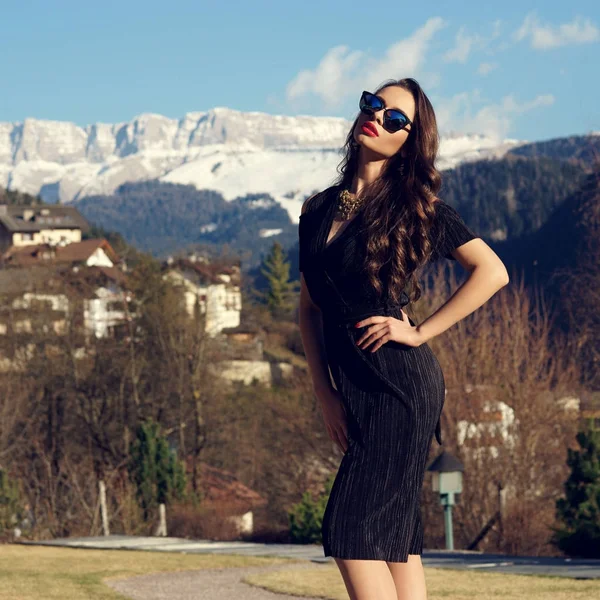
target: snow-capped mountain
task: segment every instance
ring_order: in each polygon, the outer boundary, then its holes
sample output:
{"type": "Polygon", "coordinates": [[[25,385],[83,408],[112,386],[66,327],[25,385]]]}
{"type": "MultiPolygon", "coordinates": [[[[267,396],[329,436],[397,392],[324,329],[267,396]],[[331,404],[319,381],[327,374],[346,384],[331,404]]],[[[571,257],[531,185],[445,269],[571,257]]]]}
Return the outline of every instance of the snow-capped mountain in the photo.
{"type": "MultiPolygon", "coordinates": [[[[155,179],[219,191],[228,200],[250,193],[268,193],[288,211],[292,220],[297,221],[303,199],[311,192],[328,186],[337,178],[336,168],[342,158],[341,151],[352,121],[336,117],[280,116],[257,112],[244,112],[218,107],[209,111],[189,113],[179,120],[155,114],[142,114],[129,123],[91,125],[84,127],[68,122],[28,119],[21,123],[0,122],[0,187],[41,195],[45,201],[75,202],[88,195],[110,194],[125,182],[155,179]]],[[[437,166],[441,169],[450,168],[462,162],[500,155],[524,142],[513,140],[498,141],[481,135],[451,134],[442,138],[437,166]]]]}

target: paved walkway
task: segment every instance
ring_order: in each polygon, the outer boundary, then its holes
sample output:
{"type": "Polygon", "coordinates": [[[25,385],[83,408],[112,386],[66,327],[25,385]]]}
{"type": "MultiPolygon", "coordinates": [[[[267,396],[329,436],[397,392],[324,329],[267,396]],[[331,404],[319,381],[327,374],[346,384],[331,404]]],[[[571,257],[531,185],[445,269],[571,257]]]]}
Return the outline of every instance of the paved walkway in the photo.
{"type": "Polygon", "coordinates": [[[199,553],[239,554],[253,556],[271,556],[313,560],[324,560],[322,546],[317,544],[271,544],[237,541],[190,540],[185,538],[153,537],[112,535],[107,536],[75,538],[75,537],[33,542],[25,541],[21,543],[31,544],[79,548],[143,550],[165,552],[173,552],[194,554],[199,553]]]}
{"type": "MultiPolygon", "coordinates": [[[[207,569],[139,576],[120,580],[105,580],[106,584],[120,593],[134,600],[282,600],[299,600],[298,596],[275,593],[265,589],[244,583],[242,579],[251,574],[263,572],[272,572],[279,569],[314,569],[320,566],[308,561],[303,563],[262,567],[240,567],[221,569],[207,569]]],[[[313,597],[303,597],[304,600],[321,600],[313,597]]]]}

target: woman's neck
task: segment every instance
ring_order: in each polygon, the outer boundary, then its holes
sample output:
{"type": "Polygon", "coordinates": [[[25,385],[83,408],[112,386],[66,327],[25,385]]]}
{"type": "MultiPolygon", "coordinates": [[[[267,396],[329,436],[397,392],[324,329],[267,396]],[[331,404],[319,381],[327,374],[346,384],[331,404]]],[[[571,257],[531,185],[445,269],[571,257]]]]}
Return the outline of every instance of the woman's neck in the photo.
{"type": "Polygon", "coordinates": [[[365,156],[366,154],[361,147],[359,154],[358,166],[349,190],[352,194],[360,194],[363,189],[372,183],[381,175],[387,159],[383,158],[370,158],[365,156]]]}

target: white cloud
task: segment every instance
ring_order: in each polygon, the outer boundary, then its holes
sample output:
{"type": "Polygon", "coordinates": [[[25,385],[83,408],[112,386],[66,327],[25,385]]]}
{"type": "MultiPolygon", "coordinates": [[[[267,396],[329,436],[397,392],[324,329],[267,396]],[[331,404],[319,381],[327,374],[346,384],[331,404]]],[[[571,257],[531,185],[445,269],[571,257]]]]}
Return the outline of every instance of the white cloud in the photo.
{"type": "Polygon", "coordinates": [[[591,21],[580,16],[575,17],[570,23],[566,23],[556,26],[540,23],[535,13],[529,13],[525,18],[521,26],[513,35],[514,41],[520,41],[529,38],[532,48],[543,50],[554,48],[567,45],[590,43],[600,40],[600,30],[591,21]]]}
{"type": "Polygon", "coordinates": [[[495,39],[500,36],[502,24],[502,19],[498,19],[493,22],[493,31],[490,39],[492,40],[495,39]]]}
{"type": "Polygon", "coordinates": [[[454,62],[465,63],[474,45],[483,41],[482,37],[476,34],[470,36],[465,33],[465,27],[461,27],[456,35],[454,47],[447,51],[442,57],[445,62],[454,62]]]}
{"type": "Polygon", "coordinates": [[[481,93],[478,88],[470,92],[463,92],[437,102],[435,107],[438,126],[443,133],[455,131],[466,133],[478,133],[488,135],[500,142],[505,139],[510,130],[515,117],[540,107],[548,106],[554,103],[554,98],[551,94],[539,95],[532,100],[524,102],[518,102],[511,93],[503,98],[500,102],[485,105],[477,108],[481,103],[481,93]]]}
{"type": "Polygon", "coordinates": [[[503,109],[515,114],[522,114],[540,106],[545,106],[552,105],[555,99],[553,95],[551,94],[538,95],[534,100],[520,104],[515,100],[512,94],[503,98],[502,105],[503,109]]]}
{"type": "Polygon", "coordinates": [[[404,77],[419,77],[422,85],[435,86],[439,81],[439,74],[429,73],[422,70],[425,57],[431,41],[435,34],[446,25],[441,17],[434,17],[427,20],[424,25],[416,30],[410,36],[391,45],[382,56],[373,57],[360,50],[351,51],[347,46],[338,46],[329,50],[314,69],[307,69],[298,73],[287,86],[286,95],[288,102],[296,105],[309,95],[314,95],[324,102],[328,111],[343,105],[348,96],[356,94],[357,90],[375,88],[384,81],[391,78],[398,79],[404,77]]]}
{"type": "Polygon", "coordinates": [[[495,50],[489,46],[500,36],[503,23],[499,18],[491,23],[491,33],[488,35],[482,35],[478,33],[470,35],[466,33],[466,28],[462,25],[456,35],[454,46],[445,52],[442,56],[443,61],[450,63],[455,62],[464,64],[475,50],[484,51],[489,54],[494,54],[495,50]]]}
{"type": "Polygon", "coordinates": [[[315,70],[302,70],[288,85],[286,91],[288,100],[293,101],[310,93],[317,94],[328,109],[339,105],[343,99],[353,87],[353,80],[360,61],[365,54],[361,51],[351,52],[347,46],[337,46],[328,51],[315,70]]]}
{"type": "Polygon", "coordinates": [[[406,76],[415,76],[420,70],[430,43],[435,34],[446,25],[440,17],[435,17],[430,19],[410,36],[390,46],[382,59],[370,58],[366,65],[366,71],[362,74],[370,86],[374,87],[384,80],[391,77],[398,78],[406,76]]]}
{"type": "Polygon", "coordinates": [[[480,64],[477,70],[477,74],[484,76],[488,74],[497,68],[498,68],[498,63],[489,63],[485,62],[480,64]]]}

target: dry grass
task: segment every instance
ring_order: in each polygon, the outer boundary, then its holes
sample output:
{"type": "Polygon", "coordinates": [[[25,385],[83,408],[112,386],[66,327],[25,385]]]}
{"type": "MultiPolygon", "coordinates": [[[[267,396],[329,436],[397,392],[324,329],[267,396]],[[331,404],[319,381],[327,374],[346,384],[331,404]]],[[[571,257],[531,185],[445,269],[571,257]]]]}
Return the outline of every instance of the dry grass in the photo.
{"type": "MultiPolygon", "coordinates": [[[[31,600],[43,598],[49,600],[124,600],[123,596],[114,591],[105,584],[103,580],[162,572],[172,572],[201,569],[291,564],[304,561],[267,557],[251,557],[239,555],[203,554],[189,555],[161,552],[78,549],[34,546],[6,545],[0,547],[0,598],[9,600],[31,600]]],[[[429,600],[472,600],[478,598],[512,600],[526,598],[530,600],[590,600],[600,597],[600,581],[588,581],[554,577],[543,577],[425,568],[429,600]]],[[[248,583],[276,592],[338,600],[347,600],[348,596],[336,565],[322,565],[313,569],[285,570],[254,574],[245,578],[248,583]]]]}
{"type": "Polygon", "coordinates": [[[249,557],[240,555],[200,554],[188,555],[162,552],[80,549],[18,545],[0,545],[0,598],[8,600],[59,600],[123,600],[124,596],[114,591],[103,583],[104,579],[121,578],[152,573],[229,567],[278,565],[297,561],[288,559],[267,557],[249,557]]]}
{"type": "MultiPolygon", "coordinates": [[[[525,597],[529,600],[592,600],[600,598],[600,580],[577,580],[559,577],[520,575],[510,575],[498,573],[483,573],[461,570],[425,568],[425,573],[428,591],[428,600],[471,600],[484,598],[490,600],[502,598],[502,600],[521,600],[525,597]]],[[[254,574],[243,578],[246,582],[275,592],[322,598],[333,600],[349,600],[341,575],[336,565],[328,565],[310,570],[280,570],[269,573],[254,574]]]]}

